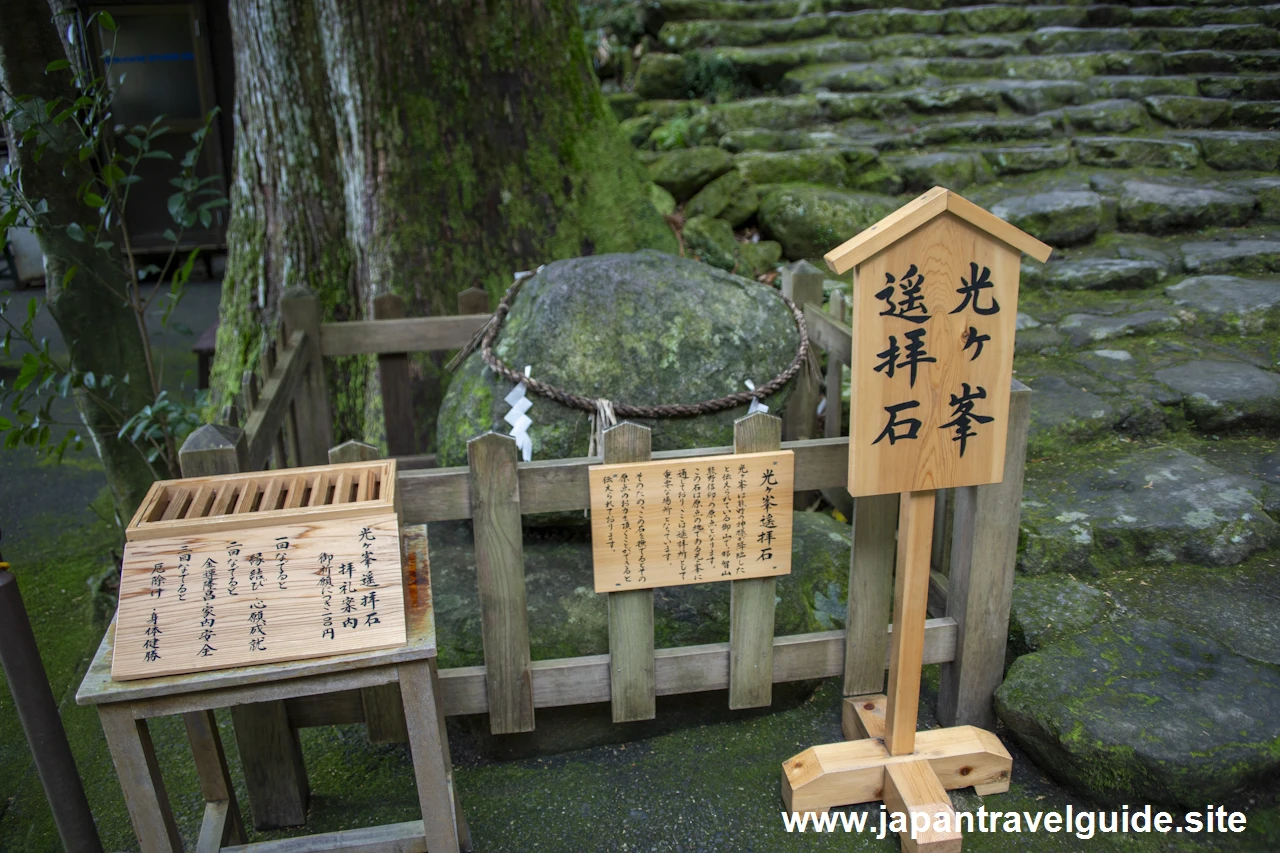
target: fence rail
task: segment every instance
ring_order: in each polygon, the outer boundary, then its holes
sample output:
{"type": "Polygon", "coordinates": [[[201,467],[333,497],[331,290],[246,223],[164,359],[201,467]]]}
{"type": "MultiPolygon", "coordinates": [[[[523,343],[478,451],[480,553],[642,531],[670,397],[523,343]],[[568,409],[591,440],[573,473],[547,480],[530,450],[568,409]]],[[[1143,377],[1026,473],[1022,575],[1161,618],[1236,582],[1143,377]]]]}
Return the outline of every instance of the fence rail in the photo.
{"type": "MultiPolygon", "coordinates": [[[[796,498],[821,492],[834,497],[853,523],[846,629],[780,637],[773,633],[773,582],[733,581],[729,643],[654,650],[652,591],[610,594],[610,654],[531,661],[519,516],[589,507],[588,470],[600,457],[518,463],[512,438],[491,433],[472,440],[467,467],[400,469],[397,480],[405,526],[464,519],[473,520],[485,665],[440,670],[441,694],[447,715],[488,713],[494,733],[533,730],[536,709],[610,701],[617,721],[652,718],[654,697],[728,689],[731,708],[769,705],[772,684],[841,676],[846,696],[882,692],[886,668],[897,518],[897,495],[850,500],[847,493],[848,439],[842,436],[840,391],[853,344],[841,293],[823,305],[822,275],[806,264],[784,274],[783,289],[804,308],[811,344],[827,354],[828,368],[824,383],[802,374],[782,420],[761,413],[738,421],[734,446],[649,453],[648,429],[625,423],[606,434],[605,458],[672,460],[778,446],[794,451],[796,498]],[[819,430],[817,406],[826,393],[825,426],[819,430]]],[[[379,297],[374,320],[320,324],[315,298],[293,291],[286,301],[282,339],[288,341],[268,368],[261,392],[241,399],[248,416],[243,431],[227,426],[204,426],[183,447],[183,458],[207,473],[318,463],[345,453],[376,454],[371,446],[332,446],[323,357],[377,354],[392,456],[413,454],[406,353],[453,349],[465,344],[488,319],[486,296],[471,290],[458,301],[462,316],[408,319],[397,297],[379,297]]],[[[943,724],[993,726],[992,696],[1002,677],[1016,545],[1030,390],[1015,381],[1011,399],[1004,483],[952,490],[939,530],[947,540],[934,554],[935,574],[925,641],[925,663],[944,665],[937,713],[943,724]]],[[[377,704],[357,690],[279,703],[257,719],[287,720],[290,727],[366,721],[377,704]]],[[[301,766],[296,737],[246,730],[241,754],[254,766],[301,766]]],[[[281,782],[279,774],[247,771],[252,795],[281,799],[302,781],[281,782]]]]}

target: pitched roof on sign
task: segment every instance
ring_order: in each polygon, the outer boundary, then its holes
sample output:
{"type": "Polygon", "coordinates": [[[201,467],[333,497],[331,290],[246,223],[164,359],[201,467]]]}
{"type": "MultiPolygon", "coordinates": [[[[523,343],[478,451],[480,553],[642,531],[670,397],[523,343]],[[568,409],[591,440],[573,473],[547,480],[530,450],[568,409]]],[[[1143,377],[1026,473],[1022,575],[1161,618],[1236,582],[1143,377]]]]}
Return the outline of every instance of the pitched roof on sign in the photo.
{"type": "Polygon", "coordinates": [[[823,256],[827,264],[837,274],[845,272],[906,236],[943,212],[950,212],[997,239],[1042,262],[1046,261],[1052,251],[1051,247],[948,189],[936,186],[823,256]]]}

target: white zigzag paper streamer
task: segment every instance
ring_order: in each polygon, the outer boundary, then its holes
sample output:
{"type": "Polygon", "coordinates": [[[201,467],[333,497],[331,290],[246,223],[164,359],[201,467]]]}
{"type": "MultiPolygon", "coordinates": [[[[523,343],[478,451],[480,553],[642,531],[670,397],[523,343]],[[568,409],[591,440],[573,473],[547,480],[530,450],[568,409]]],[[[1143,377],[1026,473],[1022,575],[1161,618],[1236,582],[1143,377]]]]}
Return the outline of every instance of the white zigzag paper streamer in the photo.
{"type": "MultiPolygon", "coordinates": [[[[753,398],[748,411],[748,415],[759,412],[768,413],[769,409],[767,405],[762,404],[758,398],[753,398]]],[[[749,379],[744,381],[744,385],[751,391],[755,391],[755,384],[749,379]]]]}
{"type": "MultiPolygon", "coordinates": [[[[503,400],[512,408],[503,418],[512,427],[510,435],[514,438],[522,456],[523,461],[530,462],[532,457],[532,442],[528,432],[533,422],[527,413],[533,404],[527,395],[527,384],[521,381],[503,400]]],[[[531,378],[531,366],[524,367],[524,375],[531,378]]]]}

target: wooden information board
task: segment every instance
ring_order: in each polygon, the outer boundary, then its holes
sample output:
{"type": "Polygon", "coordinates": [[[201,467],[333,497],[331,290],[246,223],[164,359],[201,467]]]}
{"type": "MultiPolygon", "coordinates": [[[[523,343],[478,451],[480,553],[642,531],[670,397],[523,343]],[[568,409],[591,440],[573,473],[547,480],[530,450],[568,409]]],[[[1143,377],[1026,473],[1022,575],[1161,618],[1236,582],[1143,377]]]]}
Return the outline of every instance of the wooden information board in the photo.
{"type": "Polygon", "coordinates": [[[930,191],[827,257],[839,255],[841,267],[857,264],[853,291],[851,396],[849,493],[855,497],[987,484],[1002,481],[1016,319],[1021,252],[1046,247],[953,193],[940,189],[930,191]]]}
{"type": "Polygon", "coordinates": [[[404,645],[406,637],[398,518],[394,509],[394,463],[379,462],[157,483],[127,531],[111,677],[126,680],[286,661],[404,645]]]}
{"type": "Polygon", "coordinates": [[[594,466],[589,471],[595,591],[600,593],[790,574],[791,556],[794,453],[781,451],[594,466]]]}

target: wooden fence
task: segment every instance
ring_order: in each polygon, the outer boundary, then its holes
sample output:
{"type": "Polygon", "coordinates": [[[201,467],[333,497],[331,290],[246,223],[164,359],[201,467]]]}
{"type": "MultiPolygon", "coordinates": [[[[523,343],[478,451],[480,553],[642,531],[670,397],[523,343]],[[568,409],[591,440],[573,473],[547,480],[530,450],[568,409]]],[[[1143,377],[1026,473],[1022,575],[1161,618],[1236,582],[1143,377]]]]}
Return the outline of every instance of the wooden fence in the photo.
{"type": "MultiPolygon", "coordinates": [[[[440,670],[440,691],[447,715],[488,713],[493,733],[532,731],[537,708],[611,702],[615,721],[652,719],[657,696],[727,689],[731,708],[769,705],[774,683],[841,676],[846,696],[883,692],[887,665],[898,496],[849,499],[847,492],[848,438],[841,436],[840,366],[849,364],[852,340],[839,292],[823,306],[821,272],[799,264],[784,274],[784,291],[804,307],[811,343],[828,354],[824,436],[817,436],[816,407],[824,389],[810,379],[802,380],[782,419],[758,414],[737,422],[734,446],[650,453],[648,429],[625,423],[608,432],[601,457],[519,462],[514,439],[493,432],[471,440],[468,466],[437,468],[420,455],[403,458],[398,476],[403,525],[472,519],[485,665],[440,670]],[[759,451],[780,447],[794,451],[796,497],[826,493],[850,509],[853,531],[846,629],[774,637],[774,578],[732,581],[729,642],[655,650],[652,590],[609,593],[610,653],[553,660],[530,660],[520,515],[588,508],[588,468],[593,464],[759,451]]],[[[374,307],[379,320],[321,324],[314,296],[292,291],[282,304],[284,347],[275,352],[262,383],[246,380],[244,428],[211,424],[192,434],[181,451],[184,475],[227,473],[283,465],[323,464],[330,459],[331,432],[322,358],[329,356],[377,353],[391,455],[413,454],[407,352],[451,350],[463,346],[487,319],[484,292],[470,291],[460,299],[460,316],[406,319],[397,296],[381,296],[374,307]]],[[[1015,381],[1011,400],[1004,483],[952,490],[939,522],[935,570],[923,662],[943,665],[937,715],[944,725],[994,726],[992,695],[1002,678],[1017,539],[1030,390],[1015,381]]],[[[402,739],[395,698],[353,690],[232,710],[251,798],[288,806],[282,813],[302,813],[308,791],[296,731],[305,726],[366,722],[375,741],[402,739]]],[[[374,453],[371,447],[334,448],[334,461],[374,453]]]]}

